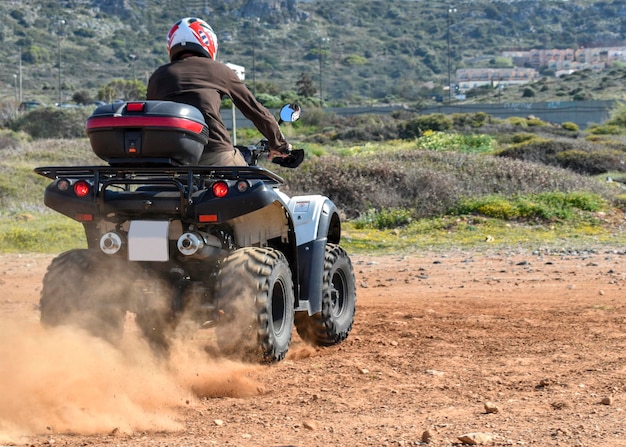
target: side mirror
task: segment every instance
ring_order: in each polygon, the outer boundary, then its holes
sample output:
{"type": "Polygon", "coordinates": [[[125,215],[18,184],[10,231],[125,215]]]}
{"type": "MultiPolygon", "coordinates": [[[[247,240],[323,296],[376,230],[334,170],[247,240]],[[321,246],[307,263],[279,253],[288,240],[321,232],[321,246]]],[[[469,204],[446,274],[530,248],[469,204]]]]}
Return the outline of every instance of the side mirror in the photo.
{"type": "Polygon", "coordinates": [[[280,118],[280,123],[285,122],[294,122],[299,119],[301,110],[300,106],[294,103],[295,104],[287,104],[282,107],[279,114],[280,118]]]}

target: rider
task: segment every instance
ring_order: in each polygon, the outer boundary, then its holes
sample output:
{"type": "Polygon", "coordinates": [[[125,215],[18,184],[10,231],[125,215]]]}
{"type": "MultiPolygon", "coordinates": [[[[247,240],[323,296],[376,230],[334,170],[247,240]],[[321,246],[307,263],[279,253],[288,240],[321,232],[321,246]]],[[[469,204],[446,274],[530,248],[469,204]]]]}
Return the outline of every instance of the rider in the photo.
{"type": "Polygon", "coordinates": [[[199,161],[200,165],[234,166],[247,164],[241,153],[232,145],[229,133],[220,116],[220,107],[223,96],[228,96],[245,117],[252,121],[257,128],[269,142],[270,157],[285,157],[291,151],[291,146],[285,139],[276,120],[266,108],[260,104],[241,80],[227,65],[215,60],[218,47],[217,38],[212,28],[202,19],[188,17],[180,20],[169,30],[167,41],[170,63],[158,68],[149,79],[147,93],[147,100],[167,100],[193,105],[201,111],[209,128],[209,140],[199,161]]]}

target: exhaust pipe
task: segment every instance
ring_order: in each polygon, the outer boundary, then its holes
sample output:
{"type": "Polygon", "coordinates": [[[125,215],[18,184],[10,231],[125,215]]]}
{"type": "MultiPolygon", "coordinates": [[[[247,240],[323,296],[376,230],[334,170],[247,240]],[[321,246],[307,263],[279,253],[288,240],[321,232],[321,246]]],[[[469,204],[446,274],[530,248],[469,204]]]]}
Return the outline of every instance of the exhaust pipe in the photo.
{"type": "Polygon", "coordinates": [[[112,255],[120,251],[123,244],[123,240],[122,236],[115,232],[111,231],[104,234],[100,239],[100,248],[102,252],[108,255],[112,255]]]}
{"type": "Polygon", "coordinates": [[[221,243],[219,239],[216,236],[205,233],[193,232],[187,232],[180,236],[177,241],[177,247],[180,253],[186,256],[190,256],[200,258],[207,258],[219,255],[222,250],[221,243]]]}

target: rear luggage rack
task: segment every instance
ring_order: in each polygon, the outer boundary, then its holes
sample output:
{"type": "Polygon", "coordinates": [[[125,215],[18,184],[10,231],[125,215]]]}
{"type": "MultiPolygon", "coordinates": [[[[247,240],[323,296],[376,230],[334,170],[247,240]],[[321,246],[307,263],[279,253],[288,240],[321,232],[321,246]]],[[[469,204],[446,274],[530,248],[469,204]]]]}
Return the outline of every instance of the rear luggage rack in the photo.
{"type": "Polygon", "coordinates": [[[119,180],[149,181],[154,180],[176,180],[188,184],[193,184],[195,180],[219,179],[226,180],[260,180],[272,184],[284,184],[284,179],[278,175],[264,168],[256,166],[227,167],[207,166],[152,167],[126,167],[92,166],[66,167],[59,166],[57,167],[39,167],[34,169],[35,173],[53,180],[66,177],[75,178],[86,178],[93,179],[96,183],[119,180]]]}

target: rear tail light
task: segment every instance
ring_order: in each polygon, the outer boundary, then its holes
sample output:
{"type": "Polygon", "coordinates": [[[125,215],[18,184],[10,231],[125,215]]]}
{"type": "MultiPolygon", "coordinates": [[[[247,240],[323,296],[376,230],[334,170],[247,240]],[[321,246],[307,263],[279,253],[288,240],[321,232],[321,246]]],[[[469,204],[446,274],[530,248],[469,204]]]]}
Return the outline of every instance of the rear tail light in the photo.
{"type": "Polygon", "coordinates": [[[218,181],[212,185],[212,189],[214,196],[220,198],[225,197],[228,193],[229,188],[227,183],[223,181],[218,181]]]}
{"type": "Polygon", "coordinates": [[[80,180],[75,183],[73,188],[74,192],[77,197],[84,197],[90,193],[90,188],[91,190],[89,183],[83,180],[80,180]]]}
{"type": "Polygon", "coordinates": [[[127,112],[141,112],[144,110],[145,104],[144,102],[128,102],[126,108],[127,112]]]}

